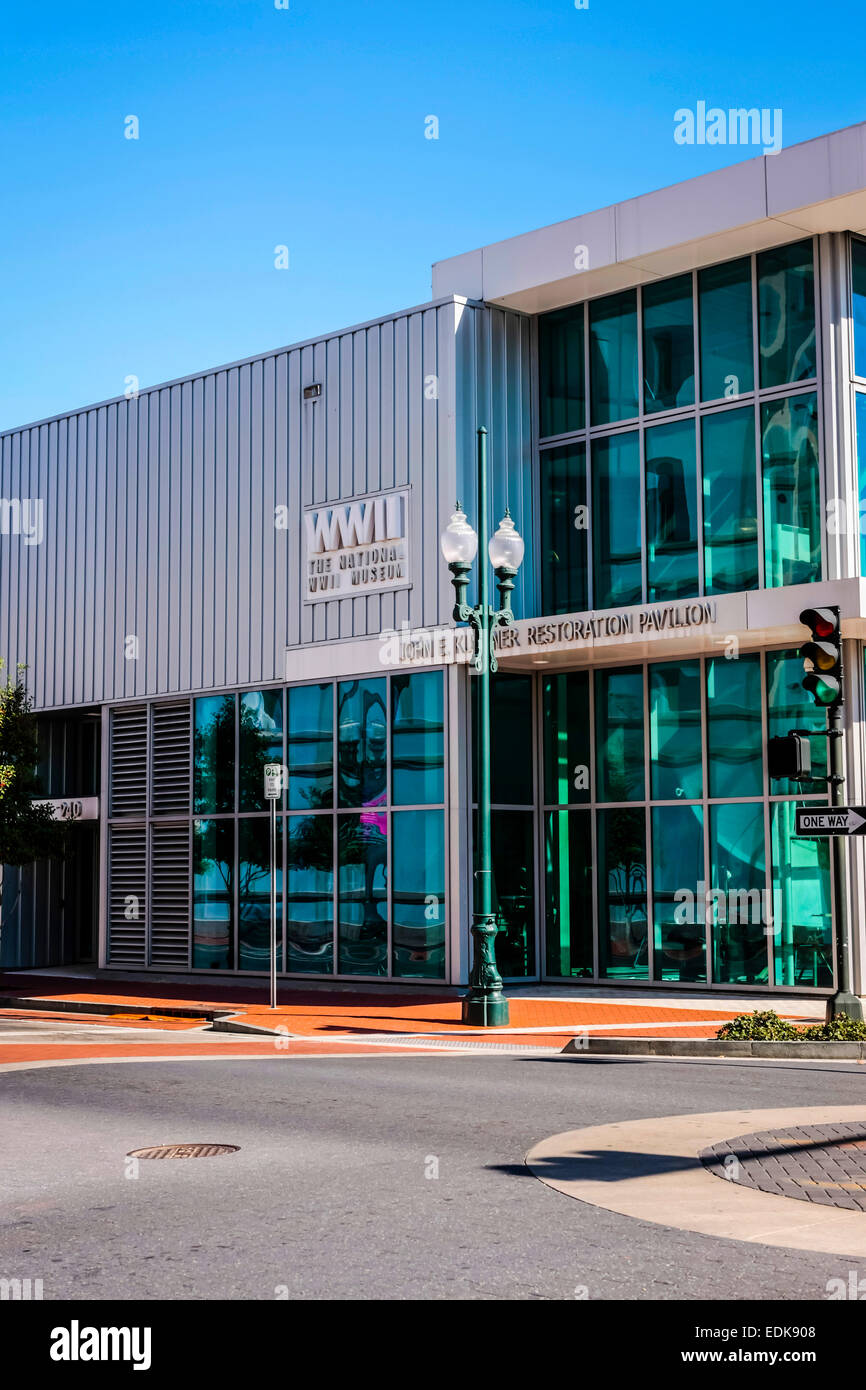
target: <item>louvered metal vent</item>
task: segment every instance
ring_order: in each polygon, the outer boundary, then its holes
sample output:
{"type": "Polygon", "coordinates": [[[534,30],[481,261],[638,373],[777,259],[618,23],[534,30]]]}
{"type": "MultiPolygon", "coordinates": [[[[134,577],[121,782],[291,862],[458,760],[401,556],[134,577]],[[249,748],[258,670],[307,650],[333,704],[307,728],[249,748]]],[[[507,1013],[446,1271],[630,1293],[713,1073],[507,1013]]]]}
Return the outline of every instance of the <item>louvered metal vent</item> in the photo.
{"type": "Polygon", "coordinates": [[[152,707],[152,734],[151,757],[152,792],[151,815],[176,814],[185,815],[190,813],[190,704],[185,702],[181,704],[157,704],[152,707]]]}
{"type": "Polygon", "coordinates": [[[146,827],[142,825],[125,827],[112,826],[109,830],[109,847],[108,962],[112,965],[146,965],[146,827]]]}
{"type": "Polygon", "coordinates": [[[190,892],[190,824],[152,823],[151,828],[151,894],[150,911],[151,933],[150,963],[155,966],[174,967],[188,967],[190,892]]]}
{"type": "Polygon", "coordinates": [[[147,708],[115,709],[111,714],[110,767],[110,817],[129,816],[144,817],[146,813],[147,729],[147,708]]]}

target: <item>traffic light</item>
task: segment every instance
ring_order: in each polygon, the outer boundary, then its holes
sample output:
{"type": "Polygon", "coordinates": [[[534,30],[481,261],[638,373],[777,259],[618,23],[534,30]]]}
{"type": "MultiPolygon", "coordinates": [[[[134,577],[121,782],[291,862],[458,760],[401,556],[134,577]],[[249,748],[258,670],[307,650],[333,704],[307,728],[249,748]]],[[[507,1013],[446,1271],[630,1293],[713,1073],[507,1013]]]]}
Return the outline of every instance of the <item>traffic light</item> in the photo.
{"type": "Polygon", "coordinates": [[[838,607],[807,609],[801,612],[799,621],[810,629],[811,639],[799,649],[799,655],[803,657],[806,672],[802,685],[812,695],[816,705],[825,708],[839,706],[843,700],[843,682],[840,611],[838,607]]]}
{"type": "Polygon", "coordinates": [[[808,736],[791,733],[785,736],[771,738],[768,743],[768,771],[771,779],[785,779],[797,782],[811,780],[811,746],[808,736]]]}

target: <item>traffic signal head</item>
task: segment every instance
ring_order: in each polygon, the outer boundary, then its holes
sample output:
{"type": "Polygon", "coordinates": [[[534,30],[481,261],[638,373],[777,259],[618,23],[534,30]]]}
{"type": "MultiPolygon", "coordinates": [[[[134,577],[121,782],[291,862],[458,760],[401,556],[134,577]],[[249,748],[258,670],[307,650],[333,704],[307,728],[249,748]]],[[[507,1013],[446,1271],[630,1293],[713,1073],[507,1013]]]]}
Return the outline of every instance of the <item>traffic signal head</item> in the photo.
{"type": "Polygon", "coordinates": [[[806,672],[802,683],[819,707],[829,707],[841,704],[843,697],[843,684],[840,613],[838,607],[807,609],[800,613],[800,622],[810,628],[811,639],[798,650],[803,658],[806,672]]]}

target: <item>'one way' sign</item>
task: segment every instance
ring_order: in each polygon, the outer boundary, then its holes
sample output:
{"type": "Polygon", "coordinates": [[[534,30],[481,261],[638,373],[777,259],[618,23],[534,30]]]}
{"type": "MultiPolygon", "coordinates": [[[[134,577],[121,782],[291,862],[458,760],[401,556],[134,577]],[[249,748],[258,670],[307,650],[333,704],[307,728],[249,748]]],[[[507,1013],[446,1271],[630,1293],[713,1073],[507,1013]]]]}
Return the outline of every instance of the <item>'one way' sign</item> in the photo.
{"type": "Polygon", "coordinates": [[[866,833],[866,807],[844,807],[798,808],[796,812],[796,836],[801,837],[817,837],[854,835],[866,833]]]}

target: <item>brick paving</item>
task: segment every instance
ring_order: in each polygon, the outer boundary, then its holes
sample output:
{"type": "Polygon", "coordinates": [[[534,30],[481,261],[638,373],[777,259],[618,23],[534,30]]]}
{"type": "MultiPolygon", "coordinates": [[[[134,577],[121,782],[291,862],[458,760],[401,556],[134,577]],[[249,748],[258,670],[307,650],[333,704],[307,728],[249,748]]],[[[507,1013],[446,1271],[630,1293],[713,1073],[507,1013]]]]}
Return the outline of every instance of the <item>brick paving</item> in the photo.
{"type": "Polygon", "coordinates": [[[700,1153],[701,1162],[718,1177],[757,1190],[826,1206],[866,1212],[866,1124],[860,1123],[842,1123],[806,1126],[742,1135],[711,1146],[700,1153]]]}

